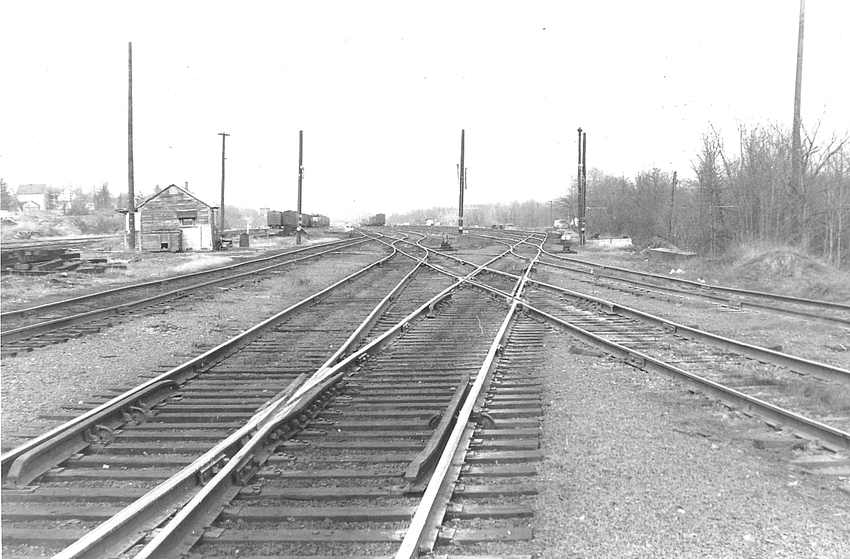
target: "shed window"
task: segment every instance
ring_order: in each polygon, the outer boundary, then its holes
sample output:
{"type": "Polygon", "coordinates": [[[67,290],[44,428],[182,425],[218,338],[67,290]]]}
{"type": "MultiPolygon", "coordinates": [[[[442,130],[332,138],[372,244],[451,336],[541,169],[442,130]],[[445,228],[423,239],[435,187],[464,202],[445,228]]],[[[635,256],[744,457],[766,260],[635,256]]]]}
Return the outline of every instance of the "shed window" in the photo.
{"type": "Polygon", "coordinates": [[[177,216],[181,226],[195,226],[197,219],[197,210],[177,210],[177,216]]]}

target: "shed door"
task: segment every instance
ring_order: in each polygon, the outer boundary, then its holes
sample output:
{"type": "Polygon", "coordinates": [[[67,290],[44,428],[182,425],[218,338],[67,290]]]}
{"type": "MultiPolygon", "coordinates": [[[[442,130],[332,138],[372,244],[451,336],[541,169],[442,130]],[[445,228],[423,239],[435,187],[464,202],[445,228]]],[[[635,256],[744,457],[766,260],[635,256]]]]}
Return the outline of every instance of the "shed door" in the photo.
{"type": "Polygon", "coordinates": [[[211,225],[207,224],[192,227],[182,228],[183,238],[183,246],[184,250],[213,250],[213,242],[211,225]]]}
{"type": "Polygon", "coordinates": [[[181,228],[182,233],[183,249],[186,250],[201,250],[204,248],[201,242],[202,240],[201,227],[188,227],[186,228],[181,228]]]}

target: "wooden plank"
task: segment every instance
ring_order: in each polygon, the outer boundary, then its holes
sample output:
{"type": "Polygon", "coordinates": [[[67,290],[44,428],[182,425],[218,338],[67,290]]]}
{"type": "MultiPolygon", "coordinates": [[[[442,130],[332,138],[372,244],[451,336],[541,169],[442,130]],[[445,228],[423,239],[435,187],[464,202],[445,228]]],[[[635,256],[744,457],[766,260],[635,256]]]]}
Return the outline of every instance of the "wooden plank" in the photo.
{"type": "Polygon", "coordinates": [[[535,476],[537,473],[536,468],[530,464],[511,464],[507,465],[492,465],[470,466],[463,471],[463,475],[473,477],[504,477],[527,476],[535,476]]]}
{"type": "Polygon", "coordinates": [[[470,464],[485,463],[500,463],[502,464],[520,462],[527,462],[531,461],[538,462],[543,460],[543,453],[540,451],[470,451],[467,455],[466,461],[470,464]]]}
{"type": "Polygon", "coordinates": [[[201,538],[201,543],[234,544],[290,543],[339,542],[377,543],[402,542],[406,530],[354,530],[350,531],[338,530],[295,529],[289,530],[246,530],[226,529],[220,535],[208,530],[201,538]]]}
{"type": "Polygon", "coordinates": [[[282,518],[294,518],[298,520],[315,520],[322,521],[327,519],[342,522],[390,522],[409,521],[416,510],[416,506],[374,508],[361,506],[353,507],[250,507],[237,506],[225,508],[218,519],[225,520],[269,521],[278,521],[282,518]]]}
{"type": "Polygon", "coordinates": [[[110,502],[132,502],[145,494],[150,490],[143,488],[124,487],[120,488],[89,488],[70,487],[66,488],[38,488],[34,490],[2,490],[2,503],[21,502],[40,502],[44,501],[55,502],[91,501],[110,502]]]}
{"type": "Polygon", "coordinates": [[[452,519],[470,519],[479,518],[494,519],[517,518],[527,518],[533,516],[533,511],[530,506],[521,504],[478,504],[470,503],[459,505],[450,505],[446,513],[446,517],[452,519]]]}
{"type": "Polygon", "coordinates": [[[90,531],[86,529],[28,528],[12,528],[4,526],[2,532],[2,541],[3,545],[18,545],[25,544],[51,548],[63,548],[68,546],[87,534],[90,531]]]}
{"type": "Polygon", "coordinates": [[[86,505],[34,505],[30,503],[18,504],[4,503],[2,509],[3,521],[59,520],[64,518],[91,521],[104,521],[121,511],[125,507],[115,506],[102,506],[94,507],[86,505]]]}
{"type": "MultiPolygon", "coordinates": [[[[378,462],[386,464],[389,463],[399,463],[408,464],[417,457],[417,453],[411,453],[379,454],[372,453],[361,455],[352,455],[348,452],[347,455],[315,457],[310,457],[311,464],[322,464],[327,466],[329,464],[352,463],[371,463],[378,462]]],[[[268,466],[284,464],[290,464],[292,460],[292,456],[282,456],[274,455],[267,462],[268,466]]]]}
{"type": "Polygon", "coordinates": [[[321,487],[299,488],[287,488],[265,487],[258,486],[256,490],[254,487],[247,487],[241,490],[236,499],[252,500],[256,499],[269,500],[334,500],[357,499],[373,499],[404,495],[402,487],[385,488],[379,487],[321,487]]]}
{"type": "Polygon", "coordinates": [[[507,496],[532,495],[536,494],[537,490],[534,486],[527,484],[460,484],[455,487],[454,495],[464,497],[484,497],[507,496]]]}
{"type": "Polygon", "coordinates": [[[180,468],[167,470],[150,470],[140,471],[118,470],[111,470],[105,473],[103,470],[95,469],[84,470],[78,469],[69,470],[51,471],[47,473],[41,478],[43,481],[58,482],[103,480],[107,478],[116,480],[135,481],[155,481],[164,480],[175,474],[180,468]]]}
{"type": "Polygon", "coordinates": [[[480,441],[473,442],[472,448],[478,451],[495,449],[504,450],[535,450],[539,449],[539,442],[535,439],[517,439],[499,438],[494,440],[489,439],[480,441]]]}
{"type": "Polygon", "coordinates": [[[460,544],[465,545],[488,542],[521,541],[530,541],[532,538],[532,532],[531,528],[525,527],[513,527],[511,528],[467,529],[442,529],[438,538],[438,542],[442,544],[460,544]]]}
{"type": "Polygon", "coordinates": [[[344,469],[322,470],[286,471],[268,470],[264,469],[260,471],[258,475],[265,478],[306,479],[337,478],[392,478],[397,477],[401,478],[403,474],[403,468],[395,468],[387,471],[381,470],[348,470],[344,469]]]}

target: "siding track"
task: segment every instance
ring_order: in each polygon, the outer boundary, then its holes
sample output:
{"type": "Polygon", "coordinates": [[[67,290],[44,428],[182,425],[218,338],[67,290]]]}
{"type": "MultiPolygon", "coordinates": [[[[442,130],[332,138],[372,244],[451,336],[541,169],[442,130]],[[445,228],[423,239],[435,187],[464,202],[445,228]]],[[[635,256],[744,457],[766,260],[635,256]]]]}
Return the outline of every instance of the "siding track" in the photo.
{"type": "MultiPolygon", "coordinates": [[[[849,372],[723,339],[593,297],[530,279],[544,238],[513,231],[502,255],[469,260],[428,248],[423,234],[371,231],[370,236],[393,254],[241,335],[241,341],[209,351],[163,375],[152,374],[146,388],[110,391],[50,420],[78,422],[79,436],[44,455],[42,464],[22,469],[18,449],[3,454],[3,556],[110,557],[248,557],[255,559],[358,557],[410,558],[431,552],[434,557],[532,559],[544,551],[534,539],[533,524],[536,465],[545,458],[540,450],[542,409],[541,356],[546,328],[566,329],[579,345],[592,344],[638,368],[672,374],[712,395],[759,391],[731,403],[837,449],[850,450],[850,433],[778,407],[784,404],[816,418],[818,412],[789,391],[802,382],[845,388],[849,372]],[[759,409],[760,397],[775,402],[759,409]]],[[[32,454],[56,436],[39,436],[28,443],[32,454]]]]}
{"type": "Polygon", "coordinates": [[[168,312],[168,306],[212,289],[241,282],[255,282],[268,274],[279,273],[285,267],[303,262],[307,259],[329,254],[362,244],[362,240],[356,241],[346,240],[298,249],[228,266],[165,279],[111,289],[71,299],[4,312],[0,318],[2,322],[2,357],[12,357],[48,345],[65,342],[69,339],[99,332],[119,321],[128,319],[133,312],[137,315],[168,312]]]}

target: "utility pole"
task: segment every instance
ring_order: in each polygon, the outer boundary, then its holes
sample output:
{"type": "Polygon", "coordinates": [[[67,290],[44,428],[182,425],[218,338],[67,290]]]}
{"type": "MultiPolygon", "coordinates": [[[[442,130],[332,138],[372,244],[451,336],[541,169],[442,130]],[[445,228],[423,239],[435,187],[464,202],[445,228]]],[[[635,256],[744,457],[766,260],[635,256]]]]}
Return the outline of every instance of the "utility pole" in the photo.
{"type": "MultiPolygon", "coordinates": [[[[804,22],[805,0],[800,0],[798,40],[794,104],[792,135],[792,176],[791,183],[792,189],[802,198],[803,194],[802,144],[801,139],[801,98],[802,76],[804,22]]],[[[803,233],[802,237],[805,251],[808,249],[807,223],[802,223],[803,233]]],[[[806,201],[802,200],[802,205],[804,212],[804,222],[805,216],[806,201]]]]}
{"type": "Polygon", "coordinates": [[[133,119],[132,96],[132,43],[129,41],[129,74],[128,97],[128,247],[130,251],[135,251],[136,241],[135,215],[134,172],[133,147],[133,119]]]}
{"type": "Polygon", "coordinates": [[[230,135],[226,133],[219,133],[222,137],[222,169],[221,194],[219,220],[219,236],[224,233],[225,223],[225,145],[226,137],[230,135]]]}
{"type": "Polygon", "coordinates": [[[296,244],[301,246],[302,226],[302,184],[304,172],[303,163],[303,131],[299,131],[299,159],[297,205],[297,215],[296,244]]]}
{"type": "Polygon", "coordinates": [[[587,169],[586,156],[586,133],[582,133],[582,202],[581,213],[580,240],[580,246],[585,246],[586,234],[586,218],[587,196],[587,184],[586,173],[587,169]]]}
{"type": "Polygon", "coordinates": [[[464,195],[466,172],[464,164],[465,136],[465,130],[462,130],[461,143],[461,151],[459,171],[459,203],[458,226],[458,234],[463,235],[463,215],[464,195]]]}
{"type": "Polygon", "coordinates": [[[674,170],[672,180],[671,194],[670,211],[669,221],[668,228],[668,241],[673,242],[673,232],[674,210],[674,203],[675,191],[677,184],[677,172],[674,170]]]}
{"type": "Polygon", "coordinates": [[[579,246],[585,246],[586,221],[586,133],[582,134],[582,130],[579,126],[578,131],[578,169],[577,173],[578,195],[578,216],[579,238],[579,246]]]}

